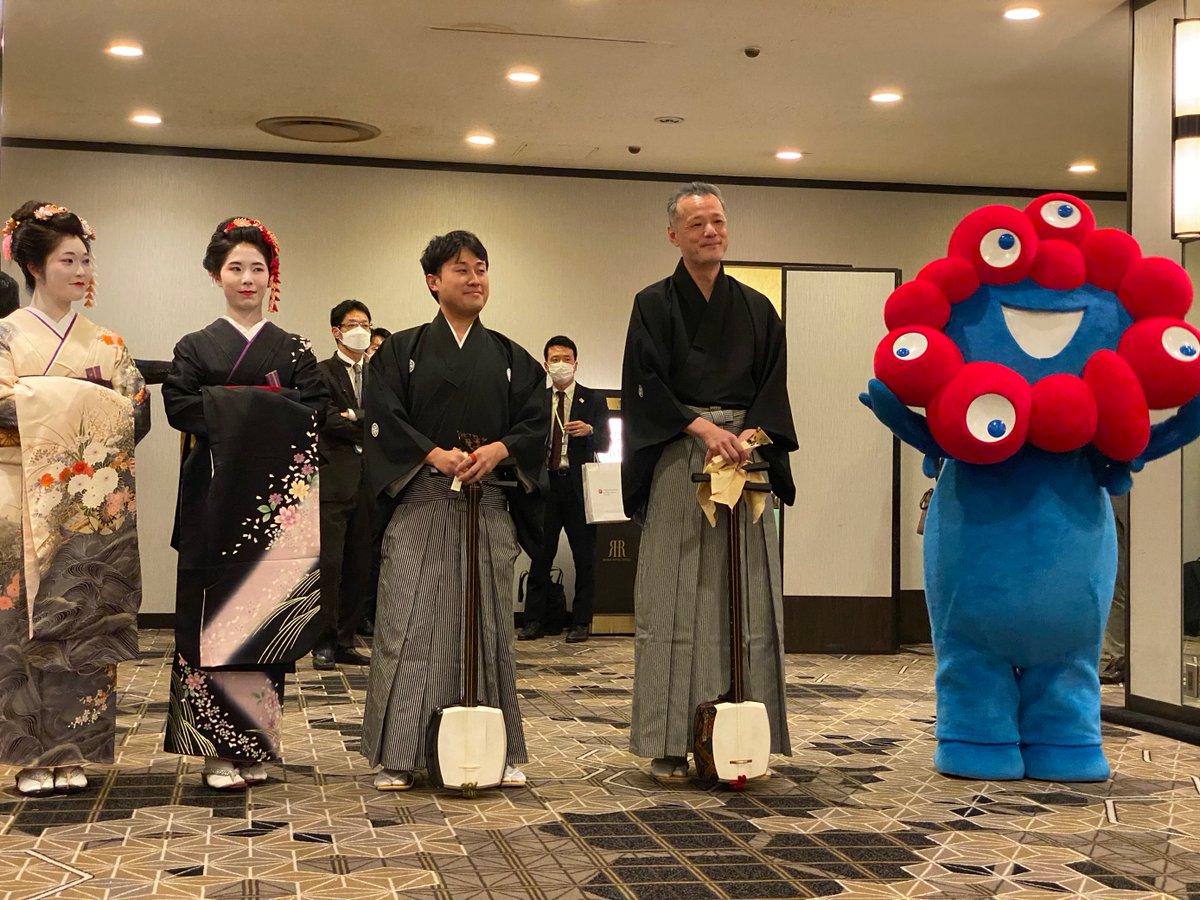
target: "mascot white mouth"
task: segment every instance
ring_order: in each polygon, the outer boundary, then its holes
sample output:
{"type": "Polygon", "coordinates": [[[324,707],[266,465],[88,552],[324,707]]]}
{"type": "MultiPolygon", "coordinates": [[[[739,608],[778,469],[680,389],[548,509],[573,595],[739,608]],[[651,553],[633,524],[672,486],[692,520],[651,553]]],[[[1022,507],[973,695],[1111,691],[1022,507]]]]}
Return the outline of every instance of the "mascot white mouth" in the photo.
{"type": "Polygon", "coordinates": [[[1003,316],[1009,332],[1023,352],[1034,358],[1045,359],[1054,357],[1063,351],[1077,332],[1085,310],[1062,311],[1021,309],[1002,305],[1003,316]]]}

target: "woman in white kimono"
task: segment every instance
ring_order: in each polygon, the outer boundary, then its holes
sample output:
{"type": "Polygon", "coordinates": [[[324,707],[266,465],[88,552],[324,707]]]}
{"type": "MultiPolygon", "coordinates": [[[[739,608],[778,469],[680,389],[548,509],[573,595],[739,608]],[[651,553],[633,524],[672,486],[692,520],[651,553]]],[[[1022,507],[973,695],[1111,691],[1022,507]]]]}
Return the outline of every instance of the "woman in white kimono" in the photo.
{"type": "Polygon", "coordinates": [[[134,446],[150,425],[143,381],[120,337],[72,310],[85,296],[90,307],[94,283],[90,245],[95,236],[86,222],[63,207],[33,200],[16,211],[4,227],[4,255],[17,263],[33,299],[0,323],[0,763],[23,767],[16,775],[17,791],[28,796],[85,790],[84,762],[113,763],[115,750],[116,665],[137,655],[136,617],[141,597],[136,518],[134,446]]]}

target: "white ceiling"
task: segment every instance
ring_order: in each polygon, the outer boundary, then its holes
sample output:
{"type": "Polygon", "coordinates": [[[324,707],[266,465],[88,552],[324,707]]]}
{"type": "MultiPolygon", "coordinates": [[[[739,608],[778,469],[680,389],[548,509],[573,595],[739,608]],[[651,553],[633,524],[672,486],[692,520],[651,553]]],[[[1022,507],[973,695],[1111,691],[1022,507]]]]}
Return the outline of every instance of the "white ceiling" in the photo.
{"type": "Polygon", "coordinates": [[[11,137],[382,157],[427,161],[792,178],[1122,191],[1126,183],[1129,45],[1127,4],[1116,0],[1042,0],[1043,18],[1020,24],[1000,17],[1007,3],[986,0],[388,0],[8,0],[4,4],[3,135],[11,137]],[[372,122],[383,134],[370,142],[334,145],[293,142],[256,131],[256,120],[279,115],[324,115],[372,122]],[[102,52],[116,38],[134,38],[146,48],[143,60],[120,61],[102,52]],[[543,73],[541,85],[518,89],[502,77],[513,64],[533,65],[543,73]],[[887,109],[867,101],[868,93],[881,86],[899,87],[906,100],[887,109]],[[151,129],[127,122],[129,114],[144,107],[161,113],[164,124],[151,129]],[[471,129],[486,129],[498,138],[492,148],[472,148],[462,140],[471,129]],[[1093,176],[1069,175],[1066,166],[1080,159],[1094,160],[1101,170],[1093,176]],[[772,155],[783,146],[807,152],[802,162],[780,163],[772,155]],[[682,116],[685,123],[668,127],[653,122],[663,115],[682,116]],[[763,48],[759,59],[744,58],[747,44],[763,48]],[[439,30],[457,25],[494,33],[439,30]]]}

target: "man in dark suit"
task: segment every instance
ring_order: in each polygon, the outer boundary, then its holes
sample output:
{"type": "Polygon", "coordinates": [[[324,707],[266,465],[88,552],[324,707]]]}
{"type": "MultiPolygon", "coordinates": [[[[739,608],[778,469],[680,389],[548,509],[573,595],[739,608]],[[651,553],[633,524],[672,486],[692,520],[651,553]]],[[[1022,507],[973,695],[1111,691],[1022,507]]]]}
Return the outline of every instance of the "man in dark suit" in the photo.
{"type": "Polygon", "coordinates": [[[333,669],[337,664],[366,665],[370,659],[354,649],[354,637],[367,600],[371,555],[371,503],[363,482],[363,427],[362,391],[366,368],[365,352],[371,343],[371,315],[366,305],[353,299],[340,302],[330,313],[331,331],[337,346],[335,353],[318,364],[331,396],[325,423],[318,435],[320,490],[321,570],[321,615],[324,629],[313,651],[313,664],[315,669],[333,669]]]}
{"type": "MultiPolygon", "coordinates": [[[[378,582],[381,563],[381,543],[387,525],[390,521],[392,510],[377,503],[373,511],[371,560],[366,603],[356,633],[365,637],[372,637],[374,633],[374,620],[376,615],[378,582]]],[[[375,352],[391,334],[388,329],[376,326],[371,329],[371,341],[363,360],[368,363],[375,352]]]]}
{"type": "Polygon", "coordinates": [[[573,380],[578,366],[576,345],[568,336],[551,337],[544,348],[545,366],[554,386],[546,391],[546,412],[551,420],[546,460],[550,489],[545,499],[544,525],[540,552],[532,559],[526,605],[524,626],[518,634],[519,641],[541,638],[549,628],[557,633],[559,622],[549,622],[547,604],[551,568],[556,555],[561,531],[566,530],[576,573],[571,627],[566,640],[570,642],[586,641],[589,637],[593,610],[595,541],[596,528],[585,521],[582,465],[596,460],[596,454],[608,451],[610,441],[609,421],[603,397],[573,380]]]}

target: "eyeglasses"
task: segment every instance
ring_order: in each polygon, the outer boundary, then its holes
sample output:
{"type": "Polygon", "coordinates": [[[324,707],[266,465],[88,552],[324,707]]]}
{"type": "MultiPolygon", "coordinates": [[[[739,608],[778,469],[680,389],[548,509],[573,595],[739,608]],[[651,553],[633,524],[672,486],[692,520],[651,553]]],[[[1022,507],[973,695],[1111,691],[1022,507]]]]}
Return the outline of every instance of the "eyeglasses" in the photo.
{"type": "Polygon", "coordinates": [[[347,321],[338,326],[339,330],[345,331],[357,327],[364,327],[369,329],[373,326],[371,322],[353,321],[347,321]]]}

